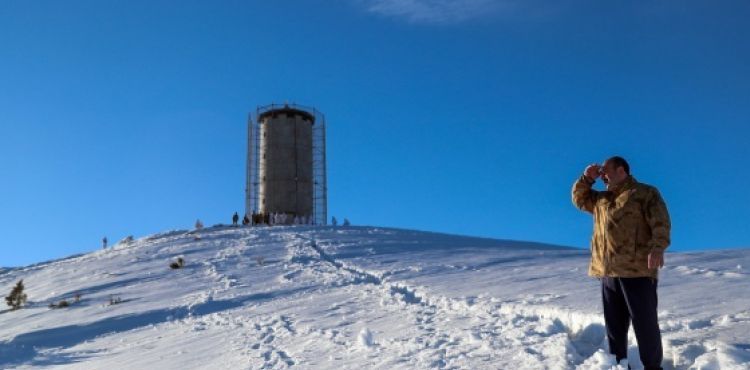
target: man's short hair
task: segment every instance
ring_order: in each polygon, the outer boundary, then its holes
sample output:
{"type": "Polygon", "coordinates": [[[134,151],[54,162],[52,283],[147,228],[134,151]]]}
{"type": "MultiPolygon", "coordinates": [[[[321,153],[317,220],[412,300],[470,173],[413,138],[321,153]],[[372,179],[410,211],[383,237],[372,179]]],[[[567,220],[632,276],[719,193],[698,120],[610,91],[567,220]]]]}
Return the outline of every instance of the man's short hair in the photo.
{"type": "Polygon", "coordinates": [[[623,168],[626,173],[626,174],[630,175],[630,167],[627,161],[623,158],[619,156],[614,156],[606,160],[606,162],[612,163],[615,169],[619,167],[623,167],[623,168]]]}

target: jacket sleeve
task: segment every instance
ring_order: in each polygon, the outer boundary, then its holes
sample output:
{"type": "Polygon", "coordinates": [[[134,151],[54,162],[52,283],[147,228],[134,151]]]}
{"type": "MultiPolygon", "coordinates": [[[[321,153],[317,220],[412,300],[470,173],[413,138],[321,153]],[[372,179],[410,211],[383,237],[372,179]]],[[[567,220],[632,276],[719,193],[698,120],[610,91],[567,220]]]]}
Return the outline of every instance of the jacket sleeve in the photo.
{"type": "Polygon", "coordinates": [[[658,190],[654,189],[646,204],[645,211],[645,218],[651,230],[651,240],[647,243],[652,251],[659,251],[663,252],[670,244],[671,221],[666,205],[658,190]]]}
{"type": "Polygon", "coordinates": [[[583,175],[573,184],[572,196],[573,205],[582,210],[593,214],[594,206],[599,196],[599,192],[592,189],[593,181],[583,175]]]}

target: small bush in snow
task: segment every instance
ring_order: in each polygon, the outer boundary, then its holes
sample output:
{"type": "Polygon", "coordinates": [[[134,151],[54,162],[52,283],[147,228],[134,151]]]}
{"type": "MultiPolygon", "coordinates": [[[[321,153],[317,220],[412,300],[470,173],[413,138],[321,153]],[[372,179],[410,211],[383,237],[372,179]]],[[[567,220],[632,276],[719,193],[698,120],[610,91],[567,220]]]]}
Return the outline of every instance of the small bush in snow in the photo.
{"type": "Polygon", "coordinates": [[[263,256],[259,256],[255,258],[256,261],[259,266],[263,266],[264,264],[265,258],[263,256]]]}
{"type": "Polygon", "coordinates": [[[176,262],[172,262],[170,265],[170,268],[175,269],[179,269],[183,267],[184,267],[184,261],[182,257],[178,258],[176,262]]]}
{"type": "Polygon", "coordinates": [[[121,303],[122,303],[122,299],[119,296],[111,295],[110,294],[109,305],[115,305],[121,303]]]}
{"type": "Polygon", "coordinates": [[[67,300],[61,300],[60,302],[56,303],[51,303],[49,304],[49,308],[55,309],[56,308],[63,308],[71,306],[67,300]]]}
{"type": "Polygon", "coordinates": [[[344,218],[343,225],[344,226],[349,226],[351,225],[349,220],[346,218],[344,218]]]}
{"type": "Polygon", "coordinates": [[[27,295],[23,291],[24,289],[23,280],[20,280],[14,287],[9,295],[5,297],[6,303],[10,306],[12,310],[18,309],[25,304],[27,299],[27,295]]]}

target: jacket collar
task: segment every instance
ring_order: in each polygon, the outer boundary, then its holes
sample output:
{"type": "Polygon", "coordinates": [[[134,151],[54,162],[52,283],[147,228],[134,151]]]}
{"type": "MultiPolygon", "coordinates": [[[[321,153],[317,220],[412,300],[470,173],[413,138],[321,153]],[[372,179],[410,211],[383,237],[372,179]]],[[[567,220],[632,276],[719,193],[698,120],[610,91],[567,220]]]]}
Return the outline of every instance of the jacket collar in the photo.
{"type": "Polygon", "coordinates": [[[616,186],[608,190],[611,192],[616,196],[627,190],[628,190],[632,188],[637,184],[637,180],[631,175],[629,175],[623,182],[616,186]]]}

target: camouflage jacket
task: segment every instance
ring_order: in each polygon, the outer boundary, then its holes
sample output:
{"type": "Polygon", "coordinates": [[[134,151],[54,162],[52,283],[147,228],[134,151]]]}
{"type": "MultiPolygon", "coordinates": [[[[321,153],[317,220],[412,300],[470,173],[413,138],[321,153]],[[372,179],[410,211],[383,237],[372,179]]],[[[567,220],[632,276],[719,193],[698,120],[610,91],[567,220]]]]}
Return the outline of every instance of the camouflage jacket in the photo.
{"type": "Polygon", "coordinates": [[[648,256],[651,251],[663,251],[670,245],[670,218],[664,201],[655,187],[640,183],[631,176],[614,189],[606,191],[597,191],[592,189],[593,181],[582,175],[575,183],[572,190],[572,201],[578,208],[594,215],[594,229],[591,241],[591,260],[588,275],[596,277],[658,277],[658,269],[648,269],[648,256]]]}

